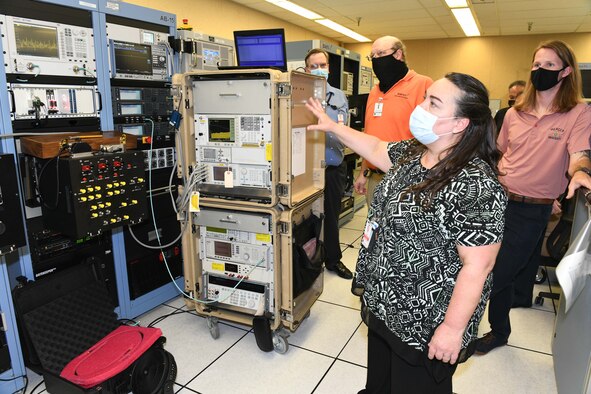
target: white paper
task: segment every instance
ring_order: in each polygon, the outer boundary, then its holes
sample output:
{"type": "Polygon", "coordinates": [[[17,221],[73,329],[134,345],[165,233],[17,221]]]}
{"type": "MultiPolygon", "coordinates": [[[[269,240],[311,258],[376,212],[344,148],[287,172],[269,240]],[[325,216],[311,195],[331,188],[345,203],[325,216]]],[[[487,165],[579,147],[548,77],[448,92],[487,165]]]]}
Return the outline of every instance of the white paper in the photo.
{"type": "Polygon", "coordinates": [[[306,170],[306,128],[304,127],[292,129],[292,175],[295,177],[304,174],[306,170]]]}
{"type": "Polygon", "coordinates": [[[591,275],[591,257],[587,252],[591,238],[591,219],[586,222],[584,227],[571,244],[567,253],[556,268],[556,272],[557,278],[562,289],[562,296],[565,301],[565,312],[567,312],[584,288],[586,281],[586,276],[591,275]]]}

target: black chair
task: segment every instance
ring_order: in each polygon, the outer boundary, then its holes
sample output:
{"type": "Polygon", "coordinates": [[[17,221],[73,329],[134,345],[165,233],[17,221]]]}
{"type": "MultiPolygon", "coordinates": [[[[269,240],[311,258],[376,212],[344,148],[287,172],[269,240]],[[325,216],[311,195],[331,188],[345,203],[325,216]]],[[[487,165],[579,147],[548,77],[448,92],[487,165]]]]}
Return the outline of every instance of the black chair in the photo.
{"type": "MultiPolygon", "coordinates": [[[[570,239],[573,220],[575,207],[575,203],[574,199],[563,199],[561,203],[562,207],[562,213],[561,218],[547,238],[545,242],[549,256],[541,256],[540,261],[540,266],[535,283],[540,284],[546,281],[548,277],[547,271],[549,267],[556,267],[568,250],[570,239]]],[[[560,294],[550,291],[548,292],[539,292],[534,301],[538,305],[543,305],[545,298],[556,300],[560,298],[560,294]]]]}

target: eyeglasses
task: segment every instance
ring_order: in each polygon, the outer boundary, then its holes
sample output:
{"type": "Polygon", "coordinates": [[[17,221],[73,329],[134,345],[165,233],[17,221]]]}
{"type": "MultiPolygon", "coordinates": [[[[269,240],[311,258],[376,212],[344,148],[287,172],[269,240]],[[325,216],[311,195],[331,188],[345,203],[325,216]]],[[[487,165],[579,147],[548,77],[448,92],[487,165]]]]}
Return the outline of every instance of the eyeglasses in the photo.
{"type": "Polygon", "coordinates": [[[307,67],[311,70],[320,69],[318,68],[323,69],[327,68],[328,64],[329,63],[321,63],[317,64],[312,64],[307,67]]]}
{"type": "Polygon", "coordinates": [[[395,53],[399,48],[389,48],[391,49],[381,50],[379,51],[366,56],[364,57],[369,61],[370,61],[374,58],[379,58],[391,55],[395,53]],[[391,51],[393,52],[389,53],[387,53],[391,51]]]}

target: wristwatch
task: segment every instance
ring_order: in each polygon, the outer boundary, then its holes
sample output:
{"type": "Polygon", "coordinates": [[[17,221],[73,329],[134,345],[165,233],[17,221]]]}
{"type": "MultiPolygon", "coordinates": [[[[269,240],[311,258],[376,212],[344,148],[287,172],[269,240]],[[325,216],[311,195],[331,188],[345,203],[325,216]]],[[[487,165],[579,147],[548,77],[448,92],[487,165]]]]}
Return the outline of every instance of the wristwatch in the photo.
{"type": "Polygon", "coordinates": [[[575,173],[579,171],[581,171],[585,173],[589,176],[591,176],[591,169],[584,167],[580,167],[582,168],[578,168],[575,172],[575,173]]]}
{"type": "Polygon", "coordinates": [[[363,171],[363,175],[366,179],[367,178],[371,176],[371,171],[372,173],[371,169],[367,168],[363,171]]]}

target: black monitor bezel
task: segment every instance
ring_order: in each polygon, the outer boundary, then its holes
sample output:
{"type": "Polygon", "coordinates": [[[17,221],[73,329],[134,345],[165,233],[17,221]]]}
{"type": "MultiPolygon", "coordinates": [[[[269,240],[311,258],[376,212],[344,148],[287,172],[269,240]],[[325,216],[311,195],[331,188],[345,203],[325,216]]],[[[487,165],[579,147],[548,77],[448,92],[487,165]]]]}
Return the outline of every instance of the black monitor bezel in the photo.
{"type": "Polygon", "coordinates": [[[152,45],[140,43],[123,41],[119,40],[112,40],[113,52],[112,50],[114,70],[115,74],[120,75],[135,75],[148,76],[153,75],[153,60],[152,45]],[[117,44],[124,44],[128,45],[141,47],[145,47],[149,49],[147,57],[146,57],[149,61],[150,70],[146,70],[143,72],[136,70],[126,69],[122,68],[120,60],[122,60],[118,53],[122,53],[121,49],[117,48],[117,44]]]}
{"type": "MultiPolygon", "coordinates": [[[[272,29],[267,29],[247,30],[235,31],[233,32],[236,51],[236,55],[237,63],[239,67],[241,66],[239,46],[238,42],[238,38],[256,36],[275,36],[280,35],[283,42],[282,49],[282,57],[284,62],[284,66],[276,66],[270,67],[279,69],[283,71],[287,71],[287,60],[286,49],[285,30],[282,28],[276,28],[272,29]]],[[[262,66],[259,68],[267,68],[270,66],[262,66]]],[[[253,68],[250,65],[249,68],[253,68]]]]}

